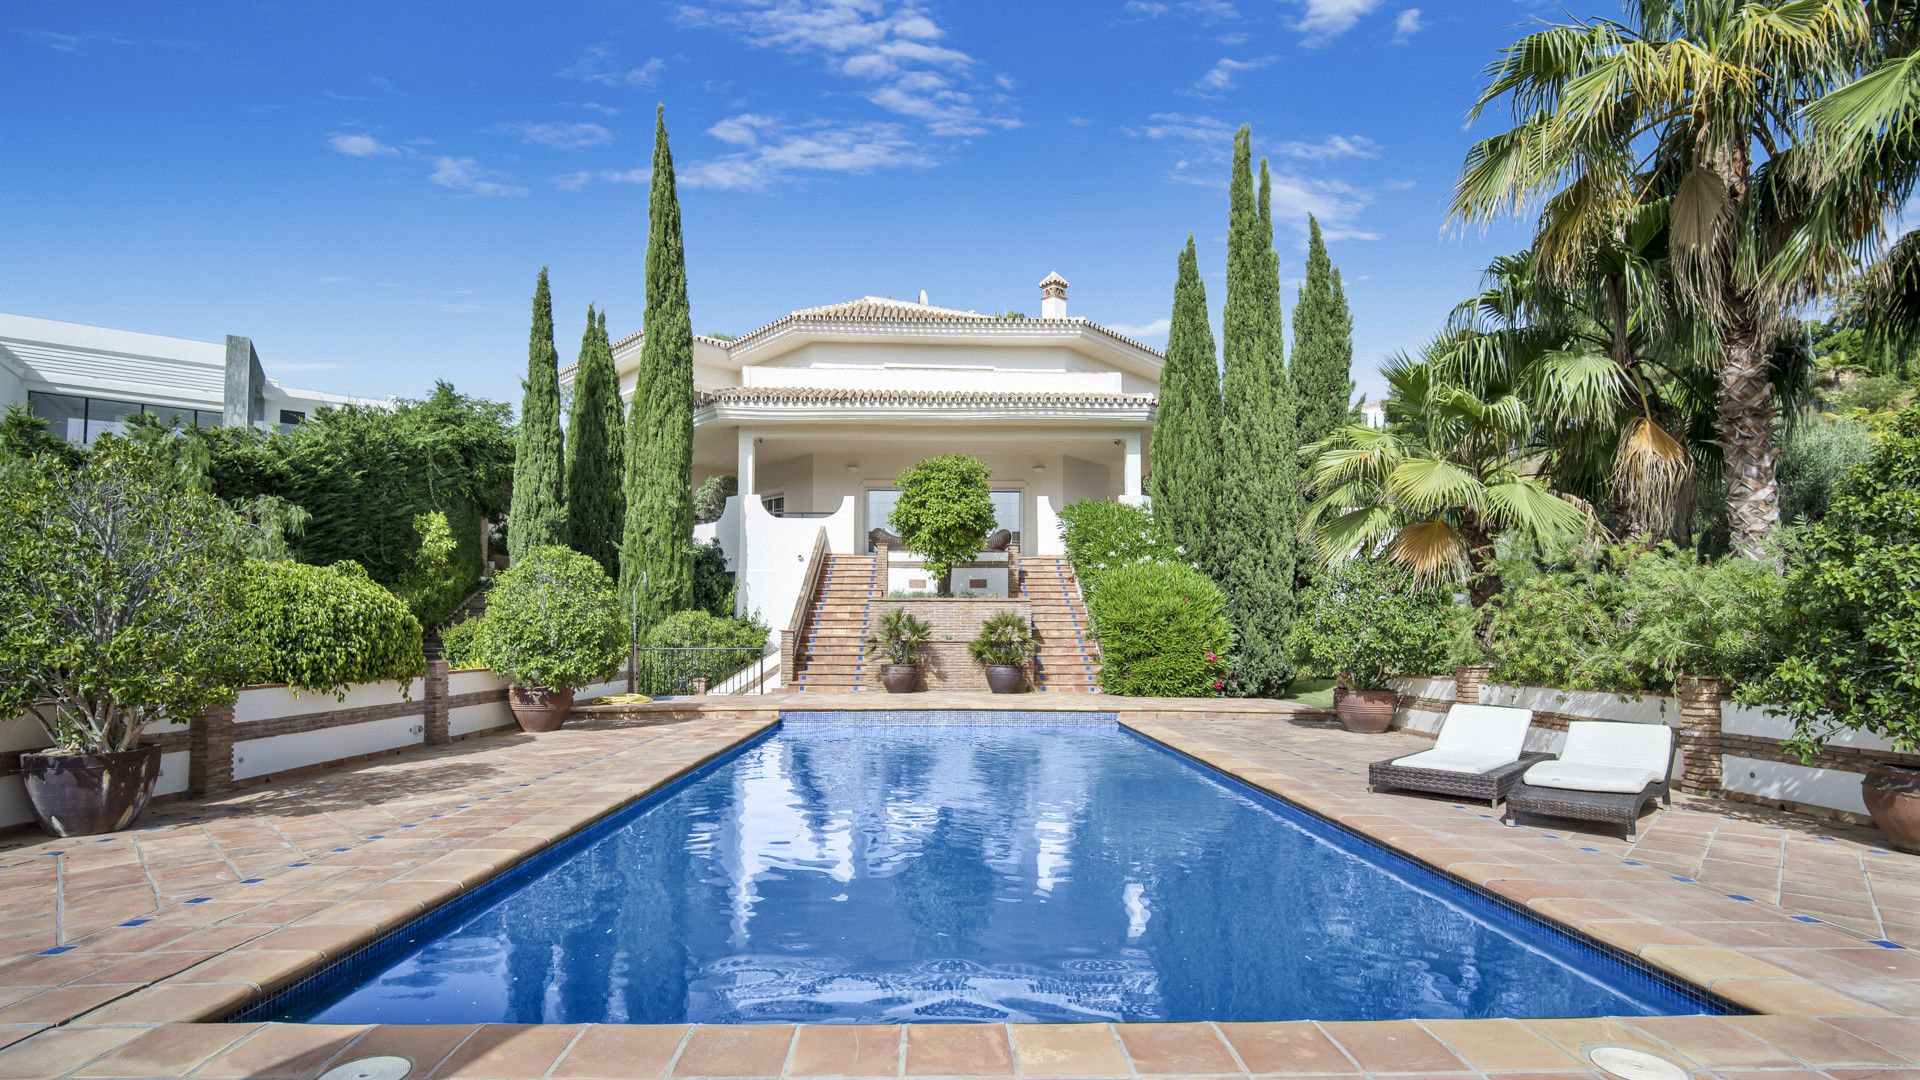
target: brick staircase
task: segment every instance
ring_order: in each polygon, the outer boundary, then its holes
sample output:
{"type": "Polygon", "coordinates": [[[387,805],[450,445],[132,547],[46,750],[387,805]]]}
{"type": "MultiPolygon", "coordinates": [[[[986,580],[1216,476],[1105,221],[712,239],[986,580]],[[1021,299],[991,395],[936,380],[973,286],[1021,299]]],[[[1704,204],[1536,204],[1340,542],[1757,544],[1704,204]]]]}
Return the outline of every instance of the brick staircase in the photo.
{"type": "Polygon", "coordinates": [[[827,554],[821,569],[821,579],[804,621],[804,639],[797,644],[794,689],[842,692],[878,688],[877,665],[868,665],[864,656],[871,601],[884,595],[885,584],[875,555],[827,554]],[[874,677],[864,678],[870,670],[874,677]]]}
{"type": "Polygon", "coordinates": [[[1019,561],[1022,598],[1028,599],[1040,647],[1034,663],[1034,691],[1056,693],[1097,693],[1098,649],[1090,637],[1090,622],[1073,569],[1065,558],[1022,556],[1019,561]]]}

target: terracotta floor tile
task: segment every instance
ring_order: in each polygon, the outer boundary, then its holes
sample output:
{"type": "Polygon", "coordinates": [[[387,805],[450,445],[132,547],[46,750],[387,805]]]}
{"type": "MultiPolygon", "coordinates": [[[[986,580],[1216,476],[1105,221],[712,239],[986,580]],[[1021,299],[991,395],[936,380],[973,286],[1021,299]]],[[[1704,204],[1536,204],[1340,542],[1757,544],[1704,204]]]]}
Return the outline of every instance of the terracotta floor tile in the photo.
{"type": "Polygon", "coordinates": [[[1799,1064],[1795,1059],[1716,1017],[1641,1017],[1627,1021],[1633,1027],[1653,1040],[1664,1045],[1680,1056],[1704,1067],[1789,1067],[1799,1064]]]}
{"type": "Polygon", "coordinates": [[[484,1078],[544,1076],[582,1029],[579,1025],[510,1024],[483,1025],[453,1051],[432,1074],[435,1080],[480,1080],[484,1078]]]}
{"type": "Polygon", "coordinates": [[[778,1075],[786,1062],[794,1034],[793,1025],[700,1025],[693,1028],[672,1074],[678,1077],[769,1077],[778,1075]]]}
{"type": "Polygon", "coordinates": [[[1867,1040],[1915,1062],[1920,1062],[1920,1019],[1902,1018],[1839,1018],[1826,1021],[1830,1025],[1867,1040]]]}
{"type": "Polygon", "coordinates": [[[379,1056],[398,1056],[415,1064],[408,1077],[427,1077],[458,1046],[478,1030],[476,1025],[378,1025],[324,1063],[327,1068],[335,1067],[347,1061],[379,1056]]]}
{"type": "Polygon", "coordinates": [[[50,989],[0,1009],[0,1024],[41,1023],[60,1024],[129,993],[129,988],[124,986],[71,986],[50,989]]]}
{"type": "Polygon", "coordinates": [[[1365,1070],[1375,1072],[1408,1072],[1461,1070],[1465,1067],[1458,1057],[1427,1032],[1411,1021],[1377,1021],[1373,1022],[1325,1022],[1320,1026],[1365,1070]]]}
{"type": "Polygon", "coordinates": [[[77,1071],[76,1076],[126,1078],[184,1075],[257,1029],[260,1025],[170,1024],[156,1028],[77,1071]]]}
{"type": "Polygon", "coordinates": [[[285,1024],[264,1025],[253,1034],[210,1060],[193,1073],[195,1077],[229,1080],[264,1080],[268,1078],[295,1080],[319,1074],[322,1065],[344,1049],[369,1028],[365,1025],[285,1024]]]}
{"type": "Polygon", "coordinates": [[[1483,1071],[1539,1070],[1572,1068],[1580,1064],[1563,1050],[1517,1021],[1511,1020],[1441,1020],[1421,1022],[1423,1026],[1470,1066],[1483,1071]]]}
{"type": "Polygon", "coordinates": [[[1911,1064],[1899,1055],[1822,1021],[1805,1017],[1777,1016],[1738,1016],[1725,1018],[1727,1023],[1753,1034],[1810,1065],[1822,1068],[1833,1066],[1874,1066],[1886,1064],[1911,1064]]]}
{"type": "Polygon", "coordinates": [[[616,1078],[663,1077],[690,1029],[684,1025],[607,1025],[589,1025],[551,1074],[558,1080],[612,1080],[616,1078]]]}
{"type": "Polygon", "coordinates": [[[901,1033],[898,1025],[808,1025],[799,1027],[786,1075],[794,1077],[893,1077],[899,1073],[901,1051],[901,1033]]]}
{"type": "Polygon", "coordinates": [[[1256,1074],[1299,1073],[1332,1073],[1354,1071],[1354,1064],[1329,1037],[1310,1021],[1273,1023],[1221,1023],[1217,1025],[1249,1070],[1256,1074]]]}
{"type": "Polygon", "coordinates": [[[1124,1077],[1129,1074],[1127,1062],[1109,1024],[1024,1024],[1009,1026],[1020,1076],[1026,1077],[1124,1077]]]}
{"type": "Polygon", "coordinates": [[[143,1028],[59,1028],[45,1031],[0,1051],[0,1078],[7,1080],[38,1080],[67,1073],[145,1033],[143,1028]]]}
{"type": "Polygon", "coordinates": [[[1222,1037],[1207,1023],[1116,1024],[1116,1029],[1137,1075],[1189,1075],[1238,1074],[1242,1071],[1222,1037]]]}
{"type": "Polygon", "coordinates": [[[1012,1076],[1013,1068],[1007,1028],[1001,1024],[908,1025],[905,1073],[911,1076],[1012,1076]]]}

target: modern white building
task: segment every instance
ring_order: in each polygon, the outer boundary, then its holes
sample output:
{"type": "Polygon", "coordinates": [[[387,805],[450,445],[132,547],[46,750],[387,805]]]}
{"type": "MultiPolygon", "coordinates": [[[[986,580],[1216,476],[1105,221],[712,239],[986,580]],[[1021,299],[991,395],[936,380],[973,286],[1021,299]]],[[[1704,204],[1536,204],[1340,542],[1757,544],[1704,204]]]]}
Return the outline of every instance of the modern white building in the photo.
{"type": "Polygon", "coordinates": [[[90,444],[102,433],[123,430],[129,416],[146,411],[199,427],[242,426],[285,429],[302,421],[317,407],[350,405],[391,406],[392,399],[371,399],[288,388],[268,377],[249,337],[229,335],[221,342],[204,342],[0,313],[0,409],[23,402],[49,422],[53,431],[75,443],[90,444]]]}
{"type": "MultiPolygon", "coordinates": [[[[694,339],[694,484],[716,474],[736,474],[741,495],[730,501],[721,520],[698,531],[720,541],[737,576],[741,608],[779,625],[794,607],[811,552],[823,529],[828,552],[866,554],[871,530],[887,524],[899,471],[930,456],[965,451],[988,464],[999,524],[1013,533],[1020,551],[1031,556],[1061,553],[1058,510],[1087,497],[1141,501],[1162,355],[1157,350],[1067,312],[1067,281],[1051,273],[1043,282],[1040,317],[1005,317],[877,296],[798,310],[732,340],[700,336],[694,339]]],[[[643,336],[634,333],[613,346],[623,397],[631,401],[643,336]]]]}

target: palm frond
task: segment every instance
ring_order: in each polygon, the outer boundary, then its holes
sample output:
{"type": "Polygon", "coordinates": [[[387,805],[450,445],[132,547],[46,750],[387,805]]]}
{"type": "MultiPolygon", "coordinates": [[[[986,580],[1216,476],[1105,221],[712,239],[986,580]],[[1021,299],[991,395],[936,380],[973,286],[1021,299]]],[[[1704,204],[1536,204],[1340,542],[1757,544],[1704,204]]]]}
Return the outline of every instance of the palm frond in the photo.
{"type": "Polygon", "coordinates": [[[1447,580],[1458,580],[1465,577],[1469,563],[1468,545],[1457,530],[1442,518],[1405,525],[1396,534],[1386,553],[1388,558],[1411,571],[1417,583],[1432,584],[1447,580]]]}

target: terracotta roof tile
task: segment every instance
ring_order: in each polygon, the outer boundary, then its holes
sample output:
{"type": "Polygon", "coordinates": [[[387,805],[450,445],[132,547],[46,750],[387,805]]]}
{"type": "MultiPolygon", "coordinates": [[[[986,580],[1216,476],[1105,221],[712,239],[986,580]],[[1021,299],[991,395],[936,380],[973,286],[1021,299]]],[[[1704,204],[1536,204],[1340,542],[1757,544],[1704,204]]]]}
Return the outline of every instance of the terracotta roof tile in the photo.
{"type": "Polygon", "coordinates": [[[800,387],[740,387],[701,394],[700,404],[809,406],[813,407],[936,406],[1137,408],[1154,406],[1156,395],[1105,393],[859,389],[800,387]]]}

